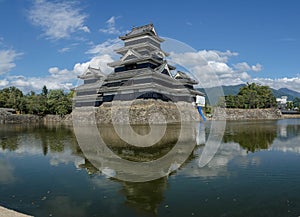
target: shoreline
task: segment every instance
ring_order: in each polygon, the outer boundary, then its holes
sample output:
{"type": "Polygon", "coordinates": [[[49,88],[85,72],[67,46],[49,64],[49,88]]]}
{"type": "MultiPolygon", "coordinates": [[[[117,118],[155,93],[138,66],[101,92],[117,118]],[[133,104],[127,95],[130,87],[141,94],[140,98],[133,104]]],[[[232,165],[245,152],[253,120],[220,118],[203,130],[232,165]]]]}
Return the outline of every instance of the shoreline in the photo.
{"type": "Polygon", "coordinates": [[[288,114],[290,115],[284,114],[282,115],[283,119],[300,119],[300,114],[294,114],[292,115],[288,114]]]}
{"type": "Polygon", "coordinates": [[[14,210],[8,209],[2,206],[0,206],[0,217],[34,217],[32,216],[18,212],[14,210]]]}
{"type": "MultiPolygon", "coordinates": [[[[206,116],[207,120],[266,120],[295,119],[300,118],[300,114],[281,114],[280,109],[233,109],[215,108],[212,117],[206,116]]],[[[0,114],[0,124],[16,124],[21,123],[30,124],[34,123],[39,124],[53,124],[57,123],[66,124],[72,124],[72,115],[76,114],[78,121],[83,123],[91,121],[89,117],[85,114],[85,110],[79,111],[75,109],[72,113],[64,116],[54,115],[48,115],[44,116],[24,114],[0,114]]],[[[135,106],[133,112],[133,120],[130,124],[148,124],[148,118],[151,113],[158,113],[163,109],[163,114],[170,118],[166,122],[171,123],[180,122],[178,115],[174,112],[170,112],[173,108],[166,104],[161,105],[161,103],[157,104],[150,103],[139,107],[135,106]]],[[[110,106],[95,108],[96,120],[98,124],[103,124],[111,122],[108,118],[110,114],[110,106]]],[[[200,118],[196,110],[191,107],[183,107],[187,105],[181,105],[182,109],[186,110],[184,116],[184,121],[196,121],[200,118]]],[[[118,107],[117,113],[123,114],[122,107],[118,107]]],[[[117,122],[121,124],[124,120],[121,117],[117,122]]],[[[159,120],[154,120],[155,122],[159,120]]],[[[123,115],[118,116],[122,117],[123,115]]]]}

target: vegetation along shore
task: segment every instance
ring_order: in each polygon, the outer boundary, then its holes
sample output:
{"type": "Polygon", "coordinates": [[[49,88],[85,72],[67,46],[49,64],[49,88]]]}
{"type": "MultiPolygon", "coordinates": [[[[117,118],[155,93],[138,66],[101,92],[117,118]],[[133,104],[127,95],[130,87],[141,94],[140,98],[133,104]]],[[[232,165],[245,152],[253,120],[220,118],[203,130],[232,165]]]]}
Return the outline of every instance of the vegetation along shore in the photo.
{"type": "MultiPolygon", "coordinates": [[[[11,87],[0,90],[0,123],[20,123],[43,122],[71,122],[72,102],[74,95],[73,91],[66,92],[62,90],[48,90],[45,85],[39,94],[32,91],[25,94],[19,89],[15,87],[11,87]]],[[[264,86],[253,83],[241,87],[237,95],[230,95],[220,98],[218,105],[206,105],[205,110],[207,116],[217,120],[240,120],[263,119],[299,118],[300,118],[300,114],[283,115],[279,109],[274,95],[268,86],[264,86]]],[[[300,99],[296,98],[287,105],[291,108],[299,108],[300,99]]],[[[146,107],[149,103],[147,99],[145,102],[139,102],[140,106],[144,103],[146,107]]],[[[148,120],[144,119],[140,121],[135,120],[140,123],[148,120]]],[[[98,108],[99,112],[96,111],[98,116],[102,108],[98,108]]]]}

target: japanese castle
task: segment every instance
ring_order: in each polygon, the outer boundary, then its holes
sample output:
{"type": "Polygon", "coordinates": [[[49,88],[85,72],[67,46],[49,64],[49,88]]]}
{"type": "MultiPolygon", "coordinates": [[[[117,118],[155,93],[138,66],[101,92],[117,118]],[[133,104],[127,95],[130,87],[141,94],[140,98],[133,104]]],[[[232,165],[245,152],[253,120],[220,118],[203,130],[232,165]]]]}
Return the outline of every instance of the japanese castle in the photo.
{"type": "Polygon", "coordinates": [[[193,85],[196,85],[198,82],[191,78],[186,73],[179,71],[174,72],[177,69],[166,61],[168,54],[161,49],[161,43],[165,40],[158,36],[152,24],[132,28],[131,32],[119,37],[124,43],[125,46],[114,51],[122,56],[118,60],[107,64],[114,69],[110,74],[106,75],[101,72],[100,68],[95,68],[89,67],[83,75],[78,77],[84,80],[84,84],[76,88],[75,107],[82,107],[91,106],[98,107],[106,102],[110,102],[114,100],[129,101],[136,99],[159,99],[164,101],[179,102],[195,102],[196,95],[205,95],[194,89],[193,85]]]}

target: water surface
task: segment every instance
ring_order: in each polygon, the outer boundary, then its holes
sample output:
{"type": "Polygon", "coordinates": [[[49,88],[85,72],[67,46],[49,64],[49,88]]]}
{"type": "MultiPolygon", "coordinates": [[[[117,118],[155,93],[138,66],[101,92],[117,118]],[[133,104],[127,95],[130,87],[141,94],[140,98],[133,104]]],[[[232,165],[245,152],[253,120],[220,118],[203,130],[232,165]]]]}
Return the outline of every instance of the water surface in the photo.
{"type": "MultiPolygon", "coordinates": [[[[177,170],[166,177],[151,181],[138,183],[132,182],[127,182],[108,177],[100,172],[90,160],[86,157],[78,144],[72,128],[67,126],[21,125],[0,125],[0,205],[27,213],[36,216],[183,216],[300,216],[300,119],[289,119],[274,121],[237,121],[227,122],[222,142],[216,154],[206,166],[199,168],[199,159],[205,147],[205,143],[210,131],[210,121],[203,126],[199,126],[200,131],[196,132],[196,137],[186,143],[194,142],[194,148],[185,163],[177,170]]],[[[174,147],[180,126],[171,126],[164,138],[164,142],[151,149],[144,149],[126,148],[122,142],[116,138],[112,129],[106,126],[106,140],[111,142],[111,149],[125,159],[135,161],[149,161],[154,160],[169,152],[174,147]]],[[[141,134],[147,134],[147,127],[139,127],[135,129],[141,134]]]]}

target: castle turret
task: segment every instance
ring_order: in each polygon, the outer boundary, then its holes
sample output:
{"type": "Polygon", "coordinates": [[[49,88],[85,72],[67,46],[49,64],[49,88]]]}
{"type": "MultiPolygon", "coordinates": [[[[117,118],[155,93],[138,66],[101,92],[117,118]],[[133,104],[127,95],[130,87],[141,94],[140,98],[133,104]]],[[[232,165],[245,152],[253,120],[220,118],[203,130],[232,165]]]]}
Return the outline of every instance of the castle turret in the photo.
{"type": "Polygon", "coordinates": [[[81,79],[85,82],[81,85],[75,88],[76,95],[74,99],[75,103],[75,107],[92,106],[98,106],[102,103],[102,98],[99,97],[98,90],[102,84],[104,80],[105,76],[101,71],[100,68],[92,68],[90,65],[85,72],[81,75],[77,77],[81,79]]]}
{"type": "Polygon", "coordinates": [[[198,83],[183,72],[172,73],[176,68],[168,63],[165,58],[168,54],[161,49],[161,44],[164,40],[158,36],[152,23],[144,26],[132,28],[131,32],[119,38],[124,41],[124,47],[114,50],[121,55],[120,59],[108,64],[110,67],[114,68],[114,72],[108,75],[98,92],[104,102],[112,101],[116,95],[118,100],[131,100],[139,98],[147,99],[149,98],[175,102],[180,101],[191,102],[195,101],[196,95],[204,95],[204,94],[194,89],[193,85],[198,83]]]}

